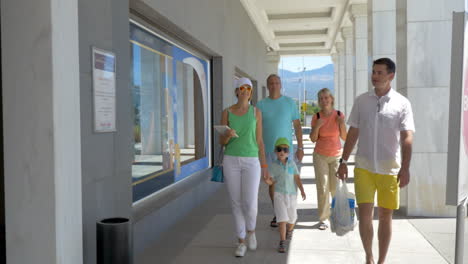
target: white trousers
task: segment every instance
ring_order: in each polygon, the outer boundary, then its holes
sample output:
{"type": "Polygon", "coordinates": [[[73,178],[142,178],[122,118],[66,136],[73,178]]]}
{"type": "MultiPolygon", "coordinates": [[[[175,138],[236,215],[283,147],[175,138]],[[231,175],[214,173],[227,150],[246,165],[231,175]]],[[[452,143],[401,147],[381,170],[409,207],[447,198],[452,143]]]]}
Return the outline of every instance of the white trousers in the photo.
{"type": "Polygon", "coordinates": [[[258,193],[261,174],[260,162],[257,157],[240,157],[225,155],[224,157],[223,164],[224,182],[226,183],[229,195],[231,200],[232,210],[235,222],[236,230],[236,234],[239,239],[245,239],[247,231],[253,231],[256,227],[256,221],[258,209],[258,193]]]}

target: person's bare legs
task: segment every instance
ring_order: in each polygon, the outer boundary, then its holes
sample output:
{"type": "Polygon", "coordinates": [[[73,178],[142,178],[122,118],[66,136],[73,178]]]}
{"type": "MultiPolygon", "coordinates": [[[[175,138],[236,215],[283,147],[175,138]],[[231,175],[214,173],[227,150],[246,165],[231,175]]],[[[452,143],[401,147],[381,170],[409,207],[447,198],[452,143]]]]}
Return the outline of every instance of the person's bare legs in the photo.
{"type": "Polygon", "coordinates": [[[287,223],[285,222],[279,222],[278,224],[279,226],[280,240],[286,240],[286,227],[287,223]]]}
{"type": "Polygon", "coordinates": [[[373,230],[373,223],[372,225],[374,204],[372,203],[362,203],[358,204],[359,210],[359,230],[362,243],[365,251],[366,257],[366,264],[373,264],[374,262],[372,250],[373,230]]]}
{"type": "MultiPolygon", "coordinates": [[[[274,184],[268,186],[269,191],[269,195],[272,203],[273,209],[274,207],[274,195],[275,191],[274,184]]],[[[273,223],[273,221],[276,221],[275,218],[276,220],[276,217],[274,213],[274,217],[270,224],[271,227],[276,227],[279,224],[277,223],[276,222],[276,226],[273,223]]]]}
{"type": "MultiPolygon", "coordinates": [[[[238,238],[238,242],[244,244],[245,244],[245,237],[244,239],[238,238]]],[[[247,236],[248,236],[254,233],[256,231],[252,230],[254,231],[247,231],[247,236]]]]}
{"type": "Polygon", "coordinates": [[[287,223],[286,230],[287,228],[286,235],[286,239],[288,240],[292,240],[292,233],[294,229],[295,225],[296,224],[293,224],[287,223]]]}
{"type": "Polygon", "coordinates": [[[274,204],[274,191],[275,187],[274,189],[274,184],[268,186],[269,190],[269,194],[272,204],[274,204]]]}
{"type": "Polygon", "coordinates": [[[378,263],[380,264],[384,263],[385,259],[387,255],[392,234],[392,220],[393,210],[380,207],[379,207],[378,211],[379,221],[378,231],[379,247],[379,256],[378,263]]]}

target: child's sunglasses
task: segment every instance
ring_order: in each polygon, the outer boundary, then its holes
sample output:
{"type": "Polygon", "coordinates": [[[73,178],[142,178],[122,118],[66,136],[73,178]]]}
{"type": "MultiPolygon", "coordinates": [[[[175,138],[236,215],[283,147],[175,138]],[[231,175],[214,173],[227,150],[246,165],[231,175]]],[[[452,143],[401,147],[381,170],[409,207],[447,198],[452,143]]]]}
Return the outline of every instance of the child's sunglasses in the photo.
{"type": "Polygon", "coordinates": [[[248,85],[243,85],[239,87],[239,90],[241,91],[248,90],[246,91],[251,91],[252,89],[252,87],[248,85]]]}
{"type": "Polygon", "coordinates": [[[287,147],[283,147],[277,146],[275,149],[278,153],[282,151],[285,153],[288,153],[289,152],[289,148],[287,147]]]}

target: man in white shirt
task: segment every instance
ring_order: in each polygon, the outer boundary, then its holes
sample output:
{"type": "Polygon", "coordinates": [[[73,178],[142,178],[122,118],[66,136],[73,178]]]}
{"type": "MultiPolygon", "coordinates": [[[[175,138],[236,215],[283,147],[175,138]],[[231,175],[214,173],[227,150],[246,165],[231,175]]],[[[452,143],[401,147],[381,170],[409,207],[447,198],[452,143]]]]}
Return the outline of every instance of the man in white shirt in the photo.
{"type": "Polygon", "coordinates": [[[374,263],[372,250],[373,230],[372,224],[375,192],[377,192],[377,197],[379,225],[378,229],[379,251],[378,263],[384,263],[387,254],[392,232],[392,211],[399,208],[399,189],[406,186],[411,178],[409,170],[412,148],[413,134],[415,130],[412,110],[409,100],[392,89],[390,85],[395,75],[395,65],[393,61],[387,58],[381,58],[373,62],[372,80],[374,90],[362,94],[356,98],[348,121],[349,129],[342,156],[337,174],[340,179],[346,179],[348,176],[347,161],[358,139],[359,139],[354,174],[356,198],[359,209],[359,229],[361,238],[366,255],[366,263],[374,263]]]}

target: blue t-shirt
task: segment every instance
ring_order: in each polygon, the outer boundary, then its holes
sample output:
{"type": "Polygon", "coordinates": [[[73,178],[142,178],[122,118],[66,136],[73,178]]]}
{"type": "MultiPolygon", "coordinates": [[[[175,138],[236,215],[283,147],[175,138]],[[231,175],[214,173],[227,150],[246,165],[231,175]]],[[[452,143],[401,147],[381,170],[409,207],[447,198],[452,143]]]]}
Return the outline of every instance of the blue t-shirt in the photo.
{"type": "Polygon", "coordinates": [[[273,179],[276,181],[275,186],[275,191],[280,193],[289,195],[293,195],[297,194],[297,187],[294,179],[294,175],[299,175],[299,173],[295,162],[290,159],[289,158],[284,166],[278,159],[271,163],[271,168],[268,169],[273,179]]]}
{"type": "Polygon", "coordinates": [[[274,100],[268,97],[263,99],[257,104],[257,108],[262,112],[262,117],[263,139],[266,153],[270,153],[274,151],[274,145],[277,139],[281,137],[284,137],[288,139],[292,148],[293,120],[299,119],[300,117],[296,103],[289,97],[285,96],[281,96],[280,98],[274,100]]]}

